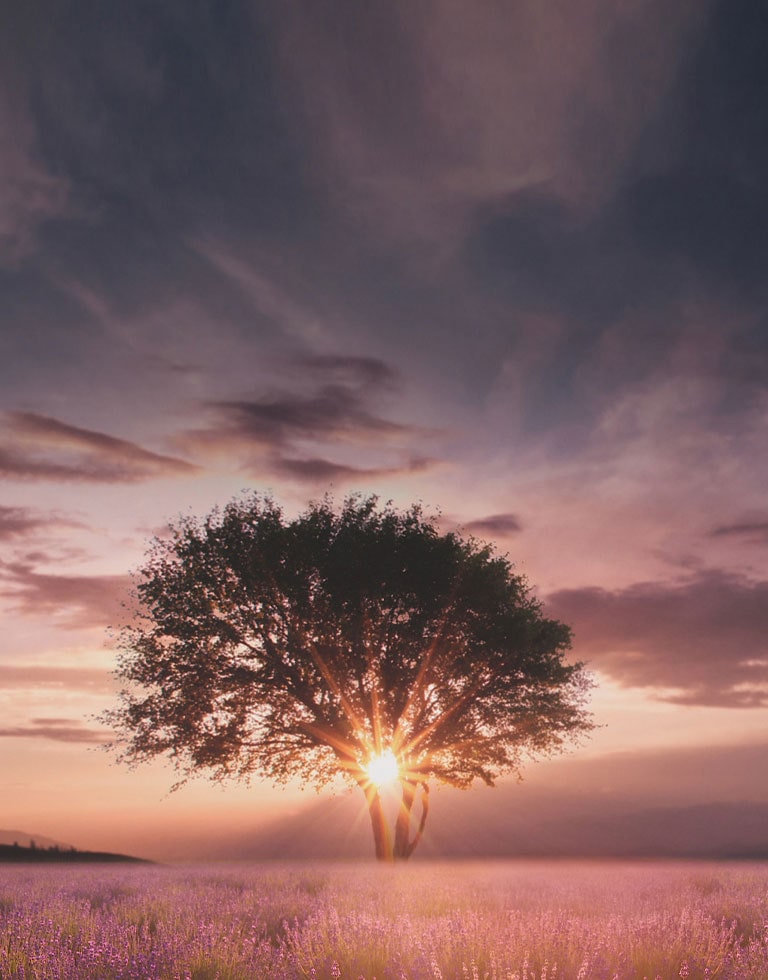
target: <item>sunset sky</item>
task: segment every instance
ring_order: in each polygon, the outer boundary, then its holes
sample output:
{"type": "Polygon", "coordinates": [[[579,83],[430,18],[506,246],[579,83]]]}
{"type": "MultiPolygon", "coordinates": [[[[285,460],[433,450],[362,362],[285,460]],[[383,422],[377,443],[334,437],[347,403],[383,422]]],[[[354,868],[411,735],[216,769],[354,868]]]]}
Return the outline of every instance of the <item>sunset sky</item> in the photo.
{"type": "Polygon", "coordinates": [[[575,657],[588,661],[598,683],[592,704],[600,730],[569,757],[529,768],[533,786],[578,786],[590,765],[585,793],[630,786],[639,801],[674,797],[667,761],[684,758],[689,802],[768,801],[757,760],[768,756],[768,14],[759,0],[566,0],[377,2],[163,0],[117,4],[88,0],[3,0],[0,60],[0,825],[90,846],[163,855],[164,842],[231,834],[314,802],[314,795],[257,784],[220,790],[201,780],[168,797],[175,776],[163,765],[128,772],[98,748],[107,735],[93,717],[114,703],[114,647],[107,628],[121,624],[120,604],[152,536],[178,514],[203,513],[248,488],[271,491],[291,514],[325,493],[374,492],[402,507],[420,499],[443,523],[496,543],[529,579],[549,614],[573,625],[575,657]],[[713,778],[709,760],[724,753],[728,779],[713,778]]]}

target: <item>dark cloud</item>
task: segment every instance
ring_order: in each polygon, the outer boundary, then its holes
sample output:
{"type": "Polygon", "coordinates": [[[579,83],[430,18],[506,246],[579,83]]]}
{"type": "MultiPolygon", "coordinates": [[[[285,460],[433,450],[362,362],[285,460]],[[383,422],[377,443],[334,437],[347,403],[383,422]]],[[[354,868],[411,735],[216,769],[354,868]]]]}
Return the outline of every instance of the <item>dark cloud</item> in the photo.
{"type": "Polygon", "coordinates": [[[768,521],[744,522],[717,526],[709,532],[711,537],[726,537],[744,541],[748,543],[761,544],[768,544],[768,521]]]}
{"type": "MultiPolygon", "coordinates": [[[[412,431],[411,427],[387,420],[370,412],[359,393],[343,386],[326,386],[312,396],[294,395],[279,396],[255,401],[219,402],[212,407],[222,420],[221,435],[232,434],[263,446],[285,446],[297,439],[363,441],[371,437],[384,438],[404,435],[412,431]]],[[[216,438],[216,430],[212,430],[212,438],[216,438]]]]}
{"type": "MultiPolygon", "coordinates": [[[[599,0],[556,11],[531,1],[467,11],[433,2],[406,12],[367,6],[343,13],[297,0],[277,5],[166,2],[131,12],[38,1],[7,18],[5,69],[29,134],[26,157],[68,187],[69,211],[43,223],[38,258],[1,282],[7,321],[28,359],[50,349],[64,359],[96,344],[103,326],[77,297],[89,289],[111,314],[132,317],[130,330],[152,334],[145,321],[183,294],[215,324],[232,327],[256,346],[283,342],[299,309],[308,309],[326,348],[360,338],[359,350],[409,351],[402,363],[444,385],[452,400],[477,407],[507,362],[522,363],[521,427],[534,435],[567,419],[586,425],[626,385],[651,376],[662,367],[682,328],[682,309],[717,292],[716,283],[758,283],[766,254],[763,45],[756,43],[762,21],[759,3],[653,2],[626,7],[599,0]],[[197,246],[211,241],[261,273],[266,289],[275,278],[294,302],[287,313],[259,307],[237,276],[228,274],[197,246]],[[540,343],[530,312],[552,317],[559,335],[540,343]],[[609,370],[602,370],[606,347],[615,352],[609,370]]],[[[309,355],[304,363],[335,386],[385,383],[388,367],[379,359],[309,355]]],[[[721,364],[762,365],[757,383],[768,381],[764,325],[723,344],[721,364]]],[[[250,429],[271,425],[261,401],[250,429]]],[[[65,476],[66,469],[37,466],[37,475],[65,476]]],[[[222,412],[244,407],[237,397],[220,401],[222,412]]],[[[11,453],[4,466],[18,472],[24,463],[11,453]]]]}
{"type": "Polygon", "coordinates": [[[287,458],[277,458],[272,461],[272,466],[277,473],[306,483],[345,483],[363,480],[366,481],[381,478],[391,478],[425,472],[435,466],[439,465],[438,461],[427,458],[412,458],[405,461],[402,465],[389,467],[358,467],[336,463],[322,458],[295,459],[287,458]]]}
{"type": "MultiPolygon", "coordinates": [[[[763,5],[756,0],[712,3],[688,38],[686,54],[669,80],[664,98],[648,109],[644,129],[594,206],[587,206],[547,179],[479,203],[471,214],[461,259],[473,282],[508,310],[507,344],[501,350],[509,360],[524,361],[531,346],[530,312],[550,318],[560,328],[538,345],[534,370],[521,373],[521,407],[528,432],[561,427],[565,420],[583,424],[587,433],[630,384],[659,382],[673,360],[687,377],[700,379],[717,393],[712,415],[736,419],[751,409],[768,384],[768,293],[764,272],[768,258],[768,139],[764,109],[768,75],[764,54],[766,29],[763,5]]],[[[605,136],[604,119],[598,131],[584,131],[599,140],[605,136]]],[[[617,44],[605,57],[613,58],[626,49],[617,44]]]]}
{"type": "Polygon", "coordinates": [[[199,469],[186,461],[148,451],[132,442],[96,431],[80,428],[49,417],[29,412],[12,412],[5,415],[5,445],[0,445],[0,473],[9,479],[66,480],[103,483],[134,482],[153,478],[194,474],[199,469]]]}
{"type": "Polygon", "coordinates": [[[768,161],[768,130],[765,125],[764,102],[768,88],[768,70],[764,50],[767,27],[764,7],[760,0],[721,1],[710,6],[710,15],[653,126],[649,127],[629,168],[634,174],[622,191],[628,227],[640,247],[663,265],[683,264],[696,274],[700,290],[726,291],[729,299],[743,305],[757,292],[765,299],[764,267],[768,258],[768,186],[764,180],[768,161]]]}
{"type": "MultiPolygon", "coordinates": [[[[166,2],[131,12],[36,1],[35,12],[13,11],[6,34],[6,69],[32,129],[39,165],[65,180],[71,204],[67,214],[46,222],[39,236],[39,256],[4,285],[12,300],[8,323],[27,359],[54,348],[65,359],[96,347],[104,327],[73,290],[87,288],[101,298],[108,313],[132,318],[131,329],[153,339],[145,320],[184,295],[214,323],[259,346],[281,343],[297,325],[256,302],[236,276],[228,275],[193,243],[208,240],[285,285],[294,305],[313,312],[313,329],[342,348],[355,338],[355,350],[406,350],[409,368],[447,385],[451,400],[478,405],[505,358],[518,358],[528,332],[522,313],[544,309],[567,319],[567,334],[539,364],[541,381],[532,389],[526,423],[543,428],[580,403],[570,390],[599,333],[631,308],[666,304],[673,272],[634,237],[630,204],[611,199],[618,182],[640,182],[650,174],[623,167],[676,75],[684,46],[698,39],[693,27],[705,16],[688,0],[621,9],[605,0],[554,12],[534,2],[465,11],[431,2],[422,11],[362,7],[342,13],[302,2],[263,5],[166,2]],[[23,321],[37,335],[34,345],[19,326],[23,321]]],[[[377,386],[384,381],[379,360],[308,357],[336,385],[353,375],[377,386]]],[[[623,367],[628,373],[663,357],[662,326],[645,325],[623,367]]]]}
{"type": "Polygon", "coordinates": [[[275,60],[278,55],[267,9],[240,2],[223,7],[205,1],[192,7],[180,0],[109,11],[91,0],[81,3],[35,0],[26,10],[9,10],[0,46],[7,86],[30,125],[39,170],[65,183],[70,208],[62,220],[47,222],[37,249],[64,278],[90,283],[107,292],[113,310],[136,313],[172,296],[181,284],[201,298],[222,293],[183,240],[201,231],[270,235],[306,224],[315,209],[305,176],[299,136],[283,117],[275,60]]]}
{"type": "Polygon", "coordinates": [[[474,534],[502,537],[519,533],[522,529],[522,525],[518,517],[510,512],[490,515],[467,522],[462,526],[468,531],[474,534]]]}
{"type": "MultiPolygon", "coordinates": [[[[378,359],[338,355],[305,355],[296,356],[288,366],[298,371],[305,387],[316,388],[313,394],[286,392],[253,400],[221,401],[210,406],[220,419],[220,428],[211,430],[214,442],[220,435],[241,438],[260,445],[278,448],[290,445],[298,440],[335,440],[364,442],[371,437],[379,439],[411,434],[416,428],[387,420],[372,411],[371,404],[379,390],[390,388],[397,378],[396,372],[386,363],[378,359]]],[[[205,433],[198,433],[198,437],[205,438],[205,433]]]]}
{"type": "Polygon", "coordinates": [[[67,743],[80,743],[97,744],[109,741],[110,735],[103,730],[85,727],[82,722],[75,719],[57,718],[38,718],[31,720],[31,724],[0,728],[0,738],[38,738],[67,743]]]}
{"type": "Polygon", "coordinates": [[[5,33],[6,70],[26,98],[39,128],[41,152],[93,193],[121,190],[126,197],[140,189],[153,196],[160,212],[193,195],[210,204],[222,199],[249,201],[244,221],[266,214],[281,214],[276,202],[301,185],[300,161],[290,137],[284,130],[275,91],[274,56],[267,18],[245,4],[231,4],[225,12],[214,3],[187,4],[170,0],[159,7],[148,3],[129,11],[106,11],[96,2],[58,4],[37,0],[28,11],[10,11],[5,33]],[[254,183],[272,193],[251,194],[254,183]],[[146,135],[142,146],[133,137],[138,130],[146,135]]]}
{"type": "Polygon", "coordinates": [[[38,665],[27,666],[23,665],[0,665],[0,689],[44,689],[82,691],[97,693],[110,693],[114,690],[111,675],[108,671],[87,668],[42,666],[38,665]]]}
{"type": "Polygon", "coordinates": [[[682,704],[734,707],[763,707],[768,705],[768,583],[718,571],[703,572],[680,583],[644,582],[616,591],[600,588],[565,589],[547,597],[547,611],[573,626],[575,636],[574,651],[603,673],[624,686],[659,689],[663,698],[682,704]]]}
{"type": "Polygon", "coordinates": [[[386,418],[374,408],[375,401],[395,384],[397,376],[387,363],[373,358],[327,355],[307,355],[294,358],[288,366],[304,381],[303,391],[288,390],[250,400],[218,401],[207,406],[214,419],[209,427],[185,432],[176,439],[185,451],[207,454],[226,454],[239,461],[244,470],[260,476],[267,472],[309,483],[370,479],[422,472],[437,462],[411,450],[414,444],[437,433],[419,426],[386,418]],[[368,464],[328,458],[325,453],[336,455],[352,450],[368,464]],[[323,447],[323,455],[317,454],[316,447],[323,447]]]}
{"type": "MultiPolygon", "coordinates": [[[[279,339],[283,327],[258,309],[240,286],[199,253],[194,243],[200,237],[225,238],[233,251],[274,236],[277,252],[313,222],[316,207],[301,150],[300,134],[284,119],[275,62],[278,55],[267,9],[242,2],[224,8],[204,0],[193,8],[180,0],[110,12],[95,2],[33,0],[27,7],[4,10],[0,55],[0,287],[0,374],[9,391],[30,383],[39,391],[51,386],[77,404],[103,386],[105,398],[131,400],[129,391],[143,388],[149,397],[134,402],[139,412],[163,394],[173,371],[172,384],[183,387],[176,365],[204,364],[190,383],[200,398],[199,374],[209,374],[213,351],[227,364],[227,340],[237,347],[279,339]]],[[[2,461],[8,472],[49,479],[75,479],[64,466],[32,465],[7,448],[2,461]]],[[[111,467],[97,467],[93,479],[111,480],[111,467]]]]}
{"type": "Polygon", "coordinates": [[[128,595],[130,584],[130,576],[87,576],[47,574],[38,572],[28,565],[20,563],[0,563],[0,595],[10,600],[21,613],[32,616],[62,616],[62,625],[68,628],[103,628],[115,624],[121,617],[121,603],[128,595]]]}

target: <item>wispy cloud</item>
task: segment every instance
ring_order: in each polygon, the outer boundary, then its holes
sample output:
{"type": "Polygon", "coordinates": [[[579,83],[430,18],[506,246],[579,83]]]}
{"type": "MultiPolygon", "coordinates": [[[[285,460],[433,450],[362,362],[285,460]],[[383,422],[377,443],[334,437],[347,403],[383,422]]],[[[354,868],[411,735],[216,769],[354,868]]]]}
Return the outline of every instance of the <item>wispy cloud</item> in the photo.
{"type": "Polygon", "coordinates": [[[130,587],[130,576],[85,576],[46,574],[35,571],[30,565],[22,563],[0,563],[0,595],[9,600],[16,609],[26,616],[61,616],[61,625],[68,628],[104,628],[117,623],[121,613],[120,603],[127,597],[130,587]]]}
{"type": "Polygon", "coordinates": [[[573,626],[576,654],[623,686],[656,689],[662,698],[683,704],[749,708],[768,706],[768,583],[720,571],[707,571],[677,583],[645,582],[615,591],[603,588],[564,589],[547,596],[547,611],[573,626]]]}
{"type": "Polygon", "coordinates": [[[486,535],[493,537],[503,537],[515,535],[522,530],[522,524],[518,516],[512,513],[499,513],[471,520],[462,524],[463,528],[473,534],[486,535]]]}
{"type": "Polygon", "coordinates": [[[78,427],[48,416],[30,412],[9,412],[4,416],[3,441],[0,445],[0,473],[8,479],[29,480],[58,480],[103,483],[135,482],[153,478],[190,475],[200,470],[185,460],[152,452],[132,442],[97,431],[78,427]]]}
{"type": "Polygon", "coordinates": [[[67,180],[50,172],[43,163],[36,146],[36,134],[30,117],[21,106],[10,104],[0,88],[0,264],[15,265],[34,250],[37,230],[46,220],[64,214],[68,206],[69,187],[67,180]]]}
{"type": "MultiPolygon", "coordinates": [[[[371,437],[389,438],[411,434],[413,428],[387,420],[370,412],[359,394],[343,386],[326,386],[311,396],[288,395],[249,401],[218,402],[211,406],[218,419],[218,425],[211,428],[208,438],[217,441],[222,436],[270,447],[286,446],[297,440],[341,440],[349,442],[362,442],[371,437]]],[[[200,441],[206,438],[204,431],[195,434],[200,441]]]]}
{"type": "Polygon", "coordinates": [[[36,738],[68,743],[77,743],[95,744],[108,742],[111,736],[102,729],[96,729],[87,727],[77,719],[57,718],[38,718],[30,720],[30,724],[6,727],[0,727],[0,738],[36,738]]]}
{"type": "Polygon", "coordinates": [[[768,521],[745,521],[747,522],[719,525],[715,527],[709,532],[711,537],[732,538],[752,544],[768,544],[768,521]]]}
{"type": "Polygon", "coordinates": [[[294,363],[303,370],[314,375],[321,374],[334,380],[338,383],[352,384],[357,386],[394,387],[399,381],[399,374],[390,364],[378,358],[346,355],[307,354],[294,357],[294,363]]]}
{"type": "Polygon", "coordinates": [[[401,465],[386,467],[359,467],[337,463],[320,458],[294,459],[275,457],[271,464],[274,470],[282,475],[308,483],[346,482],[405,476],[424,472],[439,465],[439,461],[425,457],[416,457],[405,460],[401,465]]]}
{"type": "Polygon", "coordinates": [[[554,7],[531,0],[514,4],[470,5],[431,1],[417,8],[373,10],[365,5],[342,13],[298,2],[282,3],[278,13],[290,38],[291,59],[285,65],[324,173],[341,201],[356,215],[367,212],[383,228],[418,236],[436,236],[478,201],[498,201],[524,187],[547,183],[559,192],[576,196],[604,194],[630,146],[654,110],[674,74],[684,41],[699,18],[692,2],[617,5],[604,0],[554,7]],[[657,24],[663,16],[665,28],[661,41],[657,24]],[[371,72],[371,57],[380,70],[371,72]]]}
{"type": "Polygon", "coordinates": [[[437,462],[413,448],[435,432],[417,425],[391,420],[374,409],[377,399],[397,385],[397,375],[389,365],[375,358],[329,355],[305,355],[294,358],[286,368],[301,384],[300,390],[287,389],[251,399],[211,402],[206,407],[212,418],[208,426],[184,432],[176,440],[186,452],[234,457],[245,471],[262,476],[265,471],[303,482],[341,481],[422,472],[437,462]],[[366,460],[367,465],[329,456],[352,452],[366,460]]]}
{"type": "Polygon", "coordinates": [[[44,665],[8,665],[0,664],[0,690],[32,689],[37,690],[42,689],[76,691],[83,691],[95,693],[111,693],[114,685],[109,671],[88,668],[66,667],[59,667],[44,665]]]}
{"type": "Polygon", "coordinates": [[[39,531],[58,526],[73,526],[75,522],[65,521],[49,514],[44,514],[27,507],[19,507],[0,506],[0,541],[26,537],[39,531]]]}

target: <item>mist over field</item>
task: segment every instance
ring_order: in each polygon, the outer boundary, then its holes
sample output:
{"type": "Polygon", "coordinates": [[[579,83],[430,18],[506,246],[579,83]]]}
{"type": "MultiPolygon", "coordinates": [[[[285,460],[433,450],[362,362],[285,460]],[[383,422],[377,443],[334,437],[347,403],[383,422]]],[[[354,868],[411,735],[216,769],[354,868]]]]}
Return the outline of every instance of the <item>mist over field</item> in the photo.
{"type": "MultiPolygon", "coordinates": [[[[433,790],[430,817],[425,836],[414,858],[549,856],[587,855],[626,856],[761,857],[768,853],[768,743],[746,745],[675,748],[659,751],[612,753],[594,758],[575,752],[561,758],[526,766],[522,781],[504,779],[494,788],[478,787],[466,792],[437,787],[433,790]],[[747,785],[743,773],[752,774],[747,785]]],[[[264,807],[271,789],[256,784],[239,791],[229,786],[217,790],[213,806],[191,823],[183,812],[196,787],[189,785],[175,794],[158,794],[153,810],[140,823],[117,811],[83,831],[81,817],[77,834],[63,814],[55,814],[25,830],[46,830],[49,835],[84,848],[111,849],[163,861],[370,858],[372,854],[370,823],[361,792],[342,788],[319,795],[310,789],[283,798],[280,806],[264,807]]]]}

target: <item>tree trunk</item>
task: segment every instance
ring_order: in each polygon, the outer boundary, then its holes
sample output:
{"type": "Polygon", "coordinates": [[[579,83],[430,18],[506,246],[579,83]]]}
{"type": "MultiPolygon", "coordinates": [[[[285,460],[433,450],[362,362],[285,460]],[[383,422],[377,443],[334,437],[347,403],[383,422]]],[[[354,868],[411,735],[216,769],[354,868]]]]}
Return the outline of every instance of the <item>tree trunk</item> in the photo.
{"type": "Polygon", "coordinates": [[[394,841],[387,821],[381,796],[377,788],[369,783],[359,782],[366,798],[373,834],[376,860],[388,863],[409,858],[422,838],[429,808],[429,788],[426,782],[417,782],[402,780],[401,785],[402,796],[395,823],[394,841]],[[419,825],[414,837],[410,840],[412,812],[419,788],[421,789],[421,812],[419,825]]]}
{"type": "Polygon", "coordinates": [[[407,780],[401,780],[402,796],[395,827],[395,839],[393,855],[396,860],[407,860],[412,854],[422,837],[428,813],[428,798],[429,788],[425,782],[418,783],[407,780]],[[422,792],[421,799],[422,811],[418,829],[412,840],[410,839],[412,811],[419,786],[422,792]]]}
{"type": "Polygon", "coordinates": [[[392,842],[380,794],[376,788],[370,785],[362,787],[367,801],[374,839],[376,860],[391,863],[393,859],[392,842]]]}

